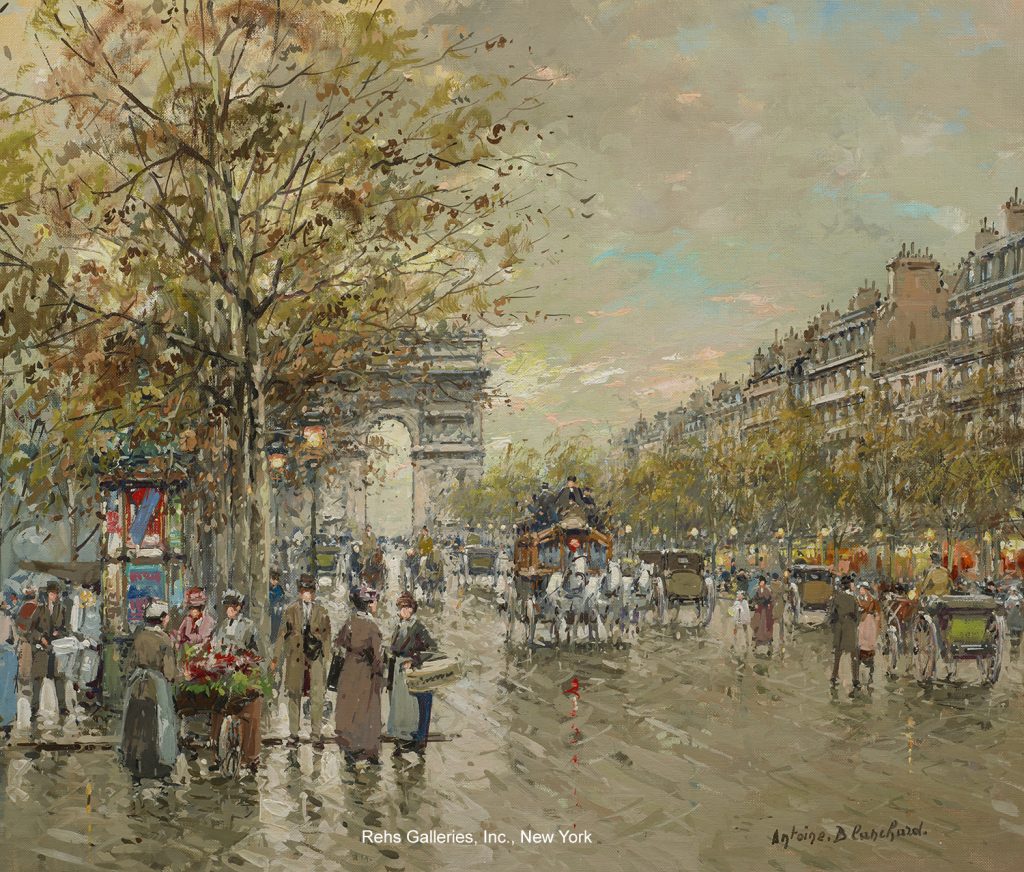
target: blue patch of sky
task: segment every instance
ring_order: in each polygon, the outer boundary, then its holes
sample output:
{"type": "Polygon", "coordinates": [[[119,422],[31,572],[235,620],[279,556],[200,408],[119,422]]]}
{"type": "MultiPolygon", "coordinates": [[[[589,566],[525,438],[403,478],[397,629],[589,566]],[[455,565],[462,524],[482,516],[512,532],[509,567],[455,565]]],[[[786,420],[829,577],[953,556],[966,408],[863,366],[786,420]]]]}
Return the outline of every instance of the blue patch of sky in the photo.
{"type": "Polygon", "coordinates": [[[959,55],[967,57],[977,56],[999,48],[1005,47],[1006,43],[1002,40],[994,40],[968,48],[960,49],[959,55]]]}
{"type": "Polygon", "coordinates": [[[709,47],[711,34],[714,28],[713,24],[709,24],[694,28],[681,28],[677,31],[676,38],[677,47],[683,55],[692,55],[709,47]]]}
{"type": "Polygon", "coordinates": [[[895,201],[888,192],[872,192],[842,191],[838,188],[822,183],[818,183],[811,187],[812,194],[822,198],[837,201],[841,195],[856,204],[874,204],[884,208],[889,208],[896,217],[908,219],[933,219],[939,216],[941,210],[937,207],[930,204],[917,201],[895,201]]]}
{"type": "Polygon", "coordinates": [[[824,37],[835,39],[843,36],[843,31],[848,27],[873,28],[879,29],[888,41],[894,42],[902,38],[905,30],[920,23],[920,16],[917,12],[897,6],[891,2],[878,0],[816,0],[797,4],[796,11],[782,4],[775,4],[754,8],[752,15],[758,23],[765,26],[776,26],[782,28],[793,42],[800,37],[813,39],[824,37]]]}
{"type": "MultiPolygon", "coordinates": [[[[689,233],[679,233],[683,240],[662,251],[630,251],[620,246],[613,247],[599,253],[590,261],[593,267],[609,261],[637,265],[648,270],[646,281],[649,288],[659,293],[681,292],[694,297],[710,293],[721,293],[735,290],[738,286],[715,282],[702,271],[700,252],[687,251],[691,238],[689,233]]],[[[649,295],[638,289],[635,293],[623,295],[619,299],[622,304],[637,303],[649,295]]]]}

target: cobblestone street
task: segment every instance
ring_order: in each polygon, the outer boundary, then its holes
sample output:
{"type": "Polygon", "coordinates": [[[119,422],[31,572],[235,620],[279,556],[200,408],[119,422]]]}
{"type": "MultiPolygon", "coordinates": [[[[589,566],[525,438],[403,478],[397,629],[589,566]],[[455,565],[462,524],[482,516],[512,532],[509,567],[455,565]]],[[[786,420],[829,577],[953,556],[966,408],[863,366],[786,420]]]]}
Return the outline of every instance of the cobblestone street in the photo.
{"type": "MultiPolygon", "coordinates": [[[[1024,831],[1018,819],[1024,797],[1012,763],[1024,749],[1019,663],[1013,662],[996,688],[940,685],[927,691],[907,678],[878,681],[873,691],[855,699],[828,692],[828,634],[804,627],[776,658],[731,653],[721,607],[708,631],[649,627],[632,646],[528,651],[502,644],[504,629],[488,592],[478,590],[423,615],[449,649],[462,651],[465,678],[436,701],[433,731],[451,739],[430,744],[425,759],[390,757],[381,768],[347,769],[337,749],[268,747],[259,776],[231,782],[206,772],[204,758],[180,760],[176,785],[134,788],[112,750],[84,748],[76,752],[10,750],[4,754],[0,834],[11,868],[178,869],[478,869],[496,861],[509,870],[585,868],[599,856],[623,869],[763,869],[766,856],[774,868],[849,868],[853,863],[954,870],[976,866],[979,857],[1010,856],[1024,831]],[[900,828],[923,826],[922,834],[862,841],[851,834],[887,829],[894,819],[900,828]],[[982,841],[964,821],[991,820],[990,833],[982,841]],[[563,691],[575,676],[580,681],[577,712],[563,691]],[[485,833],[500,834],[508,844],[484,844],[485,833]],[[531,831],[552,843],[524,844],[531,831]],[[576,844],[563,843],[559,830],[575,834],[576,844]],[[808,834],[821,832],[829,839],[812,843],[808,834]],[[473,844],[437,843],[472,838],[473,844]]],[[[283,733],[283,705],[276,717],[276,735],[283,733]]]]}

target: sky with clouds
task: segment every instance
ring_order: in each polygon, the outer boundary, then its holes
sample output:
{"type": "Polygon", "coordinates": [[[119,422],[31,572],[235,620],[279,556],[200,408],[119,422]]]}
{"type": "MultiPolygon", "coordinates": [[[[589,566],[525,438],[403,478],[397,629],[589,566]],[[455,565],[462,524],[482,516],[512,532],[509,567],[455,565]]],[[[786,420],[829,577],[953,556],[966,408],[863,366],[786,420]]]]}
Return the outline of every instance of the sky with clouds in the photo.
{"type": "MultiPolygon", "coordinates": [[[[521,277],[522,284],[538,286],[522,309],[561,315],[528,325],[524,319],[493,331],[491,361],[495,385],[509,400],[488,415],[486,435],[494,447],[510,439],[538,442],[554,428],[581,430],[603,440],[638,416],[674,406],[720,371],[739,377],[756,346],[792,325],[801,326],[827,300],[845,304],[863,278],[885,282],[885,262],[905,240],[931,247],[950,268],[970,249],[979,218],[998,215],[999,206],[1024,179],[1024,1],[800,0],[779,3],[696,0],[399,0],[396,4],[416,26],[455,27],[512,38],[511,52],[556,83],[544,94],[545,158],[576,162],[579,184],[552,182],[550,195],[571,199],[577,216],[551,235],[569,234],[562,253],[521,277]],[[593,194],[583,218],[575,198],[593,194]]],[[[19,38],[0,19],[0,43],[15,52],[10,61],[0,54],[0,76],[18,59],[19,38]]]]}
{"type": "Polygon", "coordinates": [[[571,315],[495,335],[494,379],[508,394],[512,408],[496,409],[488,418],[488,438],[536,441],[558,426],[581,430],[603,440],[640,414],[671,408],[720,371],[740,377],[758,343],[806,320],[830,299],[844,306],[864,277],[885,284],[885,263],[905,240],[930,246],[951,269],[971,247],[979,219],[998,215],[1000,205],[1024,179],[1024,5],[1020,2],[868,2],[811,0],[783,3],[678,0],[422,0],[410,6],[435,22],[505,34],[558,80],[544,98],[557,135],[549,155],[575,161],[595,198],[586,207],[592,218],[572,222],[564,256],[525,279],[538,285],[537,308],[571,315]]]}

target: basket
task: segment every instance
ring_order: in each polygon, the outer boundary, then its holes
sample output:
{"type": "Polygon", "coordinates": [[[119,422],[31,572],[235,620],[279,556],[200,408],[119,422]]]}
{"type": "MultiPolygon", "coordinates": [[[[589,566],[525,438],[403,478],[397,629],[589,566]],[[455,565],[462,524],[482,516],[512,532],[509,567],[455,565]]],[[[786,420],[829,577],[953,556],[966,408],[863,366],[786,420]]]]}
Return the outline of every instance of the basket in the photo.
{"type": "Polygon", "coordinates": [[[234,715],[240,714],[246,706],[262,695],[257,690],[241,695],[226,695],[199,693],[179,689],[175,696],[175,703],[179,714],[187,715],[207,712],[234,715]]]}
{"type": "Polygon", "coordinates": [[[410,693],[422,693],[433,692],[455,684],[461,676],[462,672],[461,665],[457,659],[444,656],[439,656],[423,662],[421,666],[407,669],[405,673],[405,679],[407,688],[410,693]]]}

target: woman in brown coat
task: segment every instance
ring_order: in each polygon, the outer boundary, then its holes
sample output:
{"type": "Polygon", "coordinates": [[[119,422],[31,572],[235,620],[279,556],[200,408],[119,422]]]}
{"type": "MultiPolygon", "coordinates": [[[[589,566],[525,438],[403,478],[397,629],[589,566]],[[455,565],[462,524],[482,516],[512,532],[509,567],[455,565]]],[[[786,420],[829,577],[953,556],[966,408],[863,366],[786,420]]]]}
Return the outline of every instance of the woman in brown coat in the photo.
{"type": "Polygon", "coordinates": [[[371,588],[362,587],[352,592],[353,613],[341,629],[335,641],[335,648],[343,654],[344,662],[338,681],[336,712],[337,741],[350,764],[362,758],[379,765],[381,742],[381,698],[383,679],[382,635],[373,617],[377,610],[377,592],[371,588]]]}

